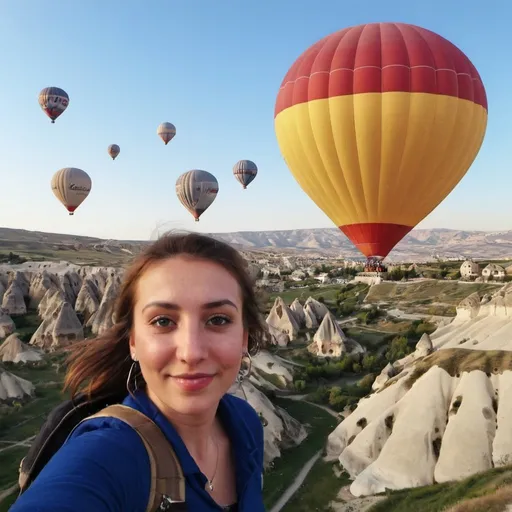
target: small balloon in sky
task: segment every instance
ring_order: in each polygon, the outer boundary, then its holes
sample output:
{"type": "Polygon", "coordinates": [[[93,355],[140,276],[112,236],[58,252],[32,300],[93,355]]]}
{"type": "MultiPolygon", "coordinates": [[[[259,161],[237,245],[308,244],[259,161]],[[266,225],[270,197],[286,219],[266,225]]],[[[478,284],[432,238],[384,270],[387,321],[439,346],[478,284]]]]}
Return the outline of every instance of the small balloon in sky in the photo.
{"type": "Polygon", "coordinates": [[[162,140],[163,140],[166,146],[173,138],[176,134],[176,127],[172,123],[168,122],[164,122],[158,126],[157,133],[162,140]]]}
{"type": "Polygon", "coordinates": [[[56,87],[46,87],[39,94],[39,99],[38,97],[39,104],[42,109],[51,120],[52,123],[65,111],[69,104],[69,96],[63,89],[56,87]]]}

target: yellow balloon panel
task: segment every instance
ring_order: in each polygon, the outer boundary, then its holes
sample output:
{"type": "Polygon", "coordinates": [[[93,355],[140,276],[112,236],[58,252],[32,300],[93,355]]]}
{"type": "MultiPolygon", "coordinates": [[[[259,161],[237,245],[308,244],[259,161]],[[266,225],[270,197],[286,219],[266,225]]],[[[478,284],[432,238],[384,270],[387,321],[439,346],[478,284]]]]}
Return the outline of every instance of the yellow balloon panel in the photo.
{"type": "Polygon", "coordinates": [[[349,95],[317,100],[295,105],[279,113],[275,120],[276,135],[284,158],[300,186],[337,226],[361,223],[386,223],[415,226],[438,205],[463,177],[479,151],[486,130],[487,112],[483,107],[470,101],[449,96],[425,93],[388,92],[349,95]]]}

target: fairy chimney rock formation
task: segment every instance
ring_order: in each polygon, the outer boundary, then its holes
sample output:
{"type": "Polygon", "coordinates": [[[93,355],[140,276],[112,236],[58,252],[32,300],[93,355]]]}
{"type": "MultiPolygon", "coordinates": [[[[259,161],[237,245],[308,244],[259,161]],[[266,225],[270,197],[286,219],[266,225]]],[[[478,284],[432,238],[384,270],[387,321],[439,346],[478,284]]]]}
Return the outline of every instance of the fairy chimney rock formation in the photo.
{"type": "Polygon", "coordinates": [[[329,311],[324,317],[319,327],[314,336],[313,341],[308,347],[308,351],[320,357],[339,357],[347,351],[346,344],[347,338],[333,315],[329,311]]]}
{"type": "Polygon", "coordinates": [[[41,360],[43,356],[42,352],[22,342],[19,338],[17,333],[14,333],[7,337],[7,339],[0,346],[0,361],[3,362],[22,363],[41,360]]]}
{"type": "Polygon", "coordinates": [[[83,327],[74,310],[69,302],[64,302],[61,307],[57,317],[54,322],[52,334],[53,336],[53,342],[50,349],[55,349],[65,347],[74,342],[83,340],[84,336],[83,327]]]}
{"type": "Polygon", "coordinates": [[[84,323],[87,323],[93,314],[98,310],[101,301],[101,297],[97,286],[94,280],[90,276],[84,279],[76,300],[75,307],[75,311],[81,315],[84,323]]]}
{"type": "Polygon", "coordinates": [[[317,322],[321,323],[325,316],[329,311],[326,305],[311,297],[306,300],[305,306],[309,308],[316,318],[317,322]]]}
{"type": "Polygon", "coordinates": [[[0,338],[4,338],[14,332],[15,325],[12,319],[9,315],[6,309],[0,308],[0,338]]]}
{"type": "Polygon", "coordinates": [[[5,403],[9,404],[17,400],[23,400],[34,396],[35,387],[32,383],[9,372],[0,363],[0,403],[5,403]]]}
{"type": "Polygon", "coordinates": [[[281,297],[277,297],[271,310],[266,320],[267,324],[274,329],[284,334],[288,335],[290,340],[293,340],[297,338],[299,327],[294,315],[281,297]]]}
{"type": "Polygon", "coordinates": [[[306,321],[304,309],[298,298],[296,298],[292,303],[290,306],[290,309],[294,315],[296,320],[299,327],[299,328],[303,328],[306,327],[306,321]]]}
{"type": "Polygon", "coordinates": [[[6,310],[9,315],[25,315],[27,312],[24,295],[21,287],[18,280],[12,280],[9,286],[4,295],[2,303],[2,308],[6,310]]]}

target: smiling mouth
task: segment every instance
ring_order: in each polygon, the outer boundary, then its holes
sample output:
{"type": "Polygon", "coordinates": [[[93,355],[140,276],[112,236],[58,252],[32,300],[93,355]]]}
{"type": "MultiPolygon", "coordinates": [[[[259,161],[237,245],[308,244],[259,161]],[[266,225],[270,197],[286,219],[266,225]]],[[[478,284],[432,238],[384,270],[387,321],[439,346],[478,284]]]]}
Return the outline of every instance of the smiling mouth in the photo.
{"type": "Polygon", "coordinates": [[[212,382],[215,375],[209,374],[181,374],[183,375],[171,376],[172,379],[183,391],[188,392],[200,391],[206,388],[212,382]]]}

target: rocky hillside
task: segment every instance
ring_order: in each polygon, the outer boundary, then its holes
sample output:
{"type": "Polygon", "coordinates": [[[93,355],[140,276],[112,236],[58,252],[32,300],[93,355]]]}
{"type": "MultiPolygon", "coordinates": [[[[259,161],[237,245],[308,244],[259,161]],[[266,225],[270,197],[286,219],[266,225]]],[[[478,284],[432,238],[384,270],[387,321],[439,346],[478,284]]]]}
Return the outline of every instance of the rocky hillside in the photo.
{"type": "MultiPolygon", "coordinates": [[[[74,261],[82,259],[89,263],[99,264],[98,254],[117,259],[115,264],[127,260],[142,249],[149,241],[117,240],[104,240],[99,238],[40,232],[6,228],[0,228],[0,252],[12,251],[24,255],[55,257],[74,261]]],[[[464,231],[441,229],[414,230],[393,250],[388,259],[392,261],[406,260],[411,261],[425,260],[433,256],[448,257],[467,257],[493,259],[503,259],[512,256],[512,231],[500,232],[464,231]]],[[[286,252],[301,252],[329,254],[339,256],[360,258],[361,256],[344,234],[334,228],[307,229],[222,233],[211,234],[241,249],[286,252]]]]}
{"type": "Polygon", "coordinates": [[[338,459],[353,480],[349,491],[356,496],[369,495],[383,492],[387,489],[402,489],[458,480],[492,468],[509,465],[512,460],[512,443],[509,435],[512,418],[509,406],[512,390],[512,364],[511,323],[512,285],[508,284],[492,294],[481,296],[475,293],[463,300],[457,308],[457,316],[452,323],[437,330],[430,338],[426,334],[417,347],[416,352],[386,367],[375,381],[373,388],[376,392],[359,401],[357,409],[341,423],[329,437],[327,449],[330,457],[338,459]]]}

